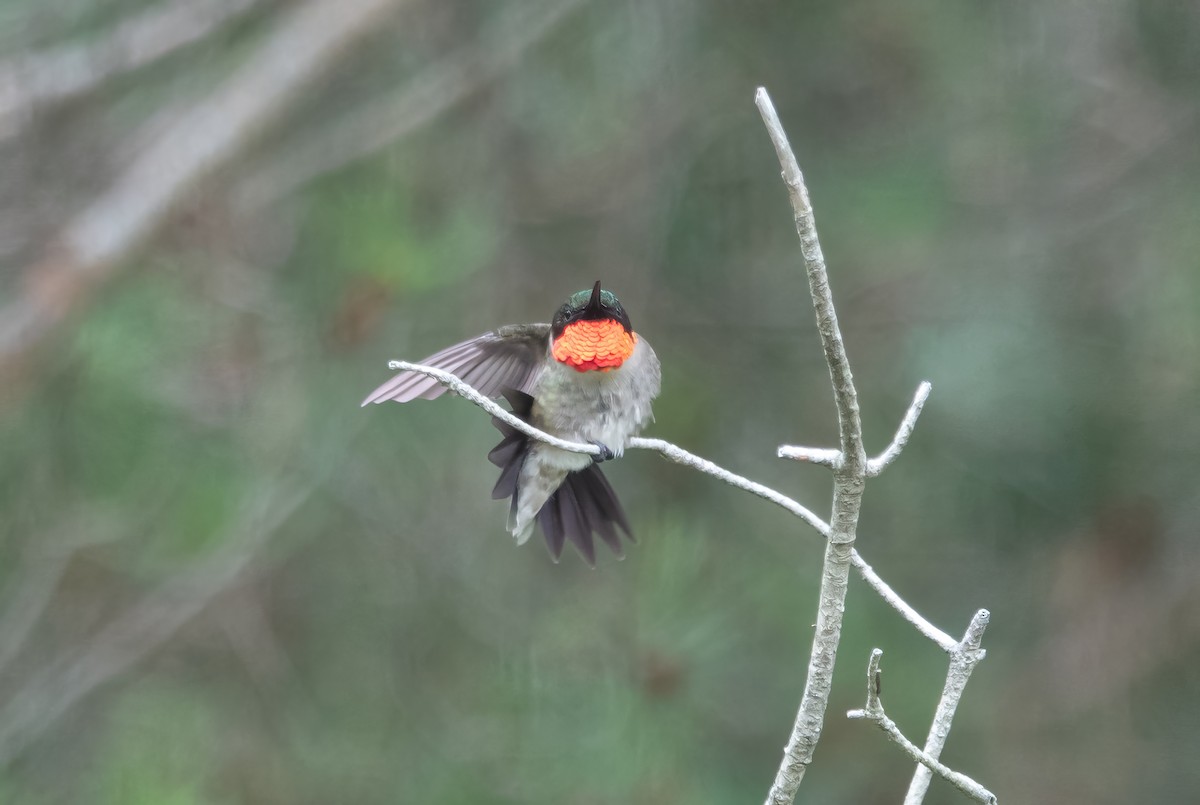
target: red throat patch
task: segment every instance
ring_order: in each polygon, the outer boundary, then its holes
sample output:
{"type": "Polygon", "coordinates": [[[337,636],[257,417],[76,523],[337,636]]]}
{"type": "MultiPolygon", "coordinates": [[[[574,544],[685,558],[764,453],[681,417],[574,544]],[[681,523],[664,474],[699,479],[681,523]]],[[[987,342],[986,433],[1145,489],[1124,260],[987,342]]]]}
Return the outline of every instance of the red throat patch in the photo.
{"type": "Polygon", "coordinates": [[[626,331],[620,322],[610,319],[600,320],[579,320],[568,325],[553,343],[552,352],[556,360],[581,372],[598,370],[605,371],[621,366],[633,353],[637,340],[636,334],[626,331]]]}

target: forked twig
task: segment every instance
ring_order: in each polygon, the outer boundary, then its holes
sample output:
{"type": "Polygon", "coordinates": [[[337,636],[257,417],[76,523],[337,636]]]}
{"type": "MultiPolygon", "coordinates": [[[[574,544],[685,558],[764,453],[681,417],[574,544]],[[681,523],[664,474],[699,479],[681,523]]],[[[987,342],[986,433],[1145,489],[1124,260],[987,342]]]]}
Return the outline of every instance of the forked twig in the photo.
{"type": "Polygon", "coordinates": [[[923,751],[905,737],[894,722],[886,715],[880,697],[881,681],[880,660],[883,652],[877,648],[872,651],[868,666],[867,702],[864,708],[847,712],[847,718],[872,721],[913,759],[926,768],[942,777],[969,796],[980,802],[993,805],[997,802],[995,795],[969,777],[944,766],[933,756],[923,751]]]}

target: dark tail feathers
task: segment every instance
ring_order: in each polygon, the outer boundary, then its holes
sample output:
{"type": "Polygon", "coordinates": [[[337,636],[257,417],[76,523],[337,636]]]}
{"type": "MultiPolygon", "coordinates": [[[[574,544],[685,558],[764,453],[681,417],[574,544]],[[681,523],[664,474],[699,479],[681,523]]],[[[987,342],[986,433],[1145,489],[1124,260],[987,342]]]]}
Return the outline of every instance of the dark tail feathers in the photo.
{"type": "MultiPolygon", "coordinates": [[[[597,465],[593,464],[582,470],[570,473],[538,513],[536,517],[552,557],[558,562],[566,541],[570,541],[592,567],[595,563],[595,548],[592,534],[597,533],[619,558],[625,556],[617,527],[634,541],[630,525],[613,489],[597,465]]],[[[487,455],[490,461],[501,468],[501,474],[493,490],[493,499],[511,498],[513,512],[517,505],[517,486],[520,470],[530,447],[529,437],[494,416],[492,422],[503,435],[503,440],[487,455]]],[[[528,422],[534,398],[520,391],[506,390],[504,394],[516,417],[528,422]]]]}

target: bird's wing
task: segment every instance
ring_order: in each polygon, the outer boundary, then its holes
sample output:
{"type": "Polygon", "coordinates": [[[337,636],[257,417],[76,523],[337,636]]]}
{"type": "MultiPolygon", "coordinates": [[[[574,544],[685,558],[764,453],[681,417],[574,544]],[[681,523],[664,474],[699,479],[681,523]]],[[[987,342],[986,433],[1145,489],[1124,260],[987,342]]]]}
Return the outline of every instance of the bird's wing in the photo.
{"type": "MultiPolygon", "coordinates": [[[[540,372],[546,355],[550,324],[506,325],[505,326],[447,348],[419,362],[451,372],[487,396],[497,397],[507,388],[529,393],[540,372]]],[[[446,388],[429,376],[406,371],[398,374],[373,391],[361,405],[390,401],[405,402],[418,398],[433,399],[445,393],[446,388]]]]}

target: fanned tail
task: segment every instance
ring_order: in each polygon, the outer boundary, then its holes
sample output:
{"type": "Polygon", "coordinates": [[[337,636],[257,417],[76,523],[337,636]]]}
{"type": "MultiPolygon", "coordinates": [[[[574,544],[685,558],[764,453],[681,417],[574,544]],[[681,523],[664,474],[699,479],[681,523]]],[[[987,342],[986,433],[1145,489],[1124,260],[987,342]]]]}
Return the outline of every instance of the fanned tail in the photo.
{"type": "MultiPolygon", "coordinates": [[[[619,558],[625,556],[618,529],[631,540],[635,541],[626,515],[611,485],[595,463],[581,470],[570,472],[537,513],[536,521],[540,526],[552,557],[558,562],[567,541],[571,542],[590,565],[595,565],[595,547],[592,535],[597,534],[619,558]]],[[[511,498],[511,512],[516,512],[520,490],[519,483],[521,469],[532,447],[532,440],[522,432],[493,416],[492,423],[503,435],[501,442],[489,452],[488,459],[502,470],[493,492],[493,499],[511,498]]],[[[534,398],[523,392],[509,389],[503,392],[515,416],[528,422],[534,398]]]]}

